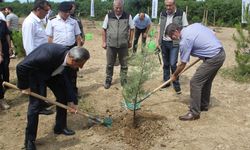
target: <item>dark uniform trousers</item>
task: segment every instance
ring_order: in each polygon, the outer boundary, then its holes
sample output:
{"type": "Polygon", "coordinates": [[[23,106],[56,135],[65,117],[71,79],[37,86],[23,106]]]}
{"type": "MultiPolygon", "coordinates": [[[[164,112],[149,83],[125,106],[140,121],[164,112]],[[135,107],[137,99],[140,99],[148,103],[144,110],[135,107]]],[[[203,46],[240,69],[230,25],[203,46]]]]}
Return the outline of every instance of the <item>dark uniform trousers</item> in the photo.
{"type": "MultiPolygon", "coordinates": [[[[32,80],[31,78],[30,87],[31,91],[35,93],[40,94],[41,88],[46,88],[47,85],[50,88],[54,94],[56,98],[56,101],[65,105],[67,105],[67,92],[66,83],[64,79],[64,74],[60,74],[53,77],[52,77],[47,81],[40,81],[35,77],[34,76],[32,80]]],[[[43,101],[37,98],[30,96],[28,110],[27,118],[28,122],[27,124],[25,142],[28,140],[34,141],[36,139],[39,117],[39,110],[41,109],[43,101]]],[[[67,126],[67,110],[64,109],[59,107],[56,107],[56,121],[54,129],[54,131],[59,131],[67,126]]]]}
{"type": "Polygon", "coordinates": [[[3,60],[0,64],[0,99],[4,98],[4,89],[2,85],[3,81],[9,82],[9,65],[10,61],[9,54],[7,51],[6,53],[4,52],[3,60]]]}
{"type": "Polygon", "coordinates": [[[140,28],[135,27],[135,35],[133,45],[133,53],[136,53],[138,45],[138,41],[141,34],[142,36],[142,47],[145,47],[146,43],[146,38],[143,37],[143,35],[145,32],[147,28],[147,27],[143,29],[138,29],[140,28]]]}

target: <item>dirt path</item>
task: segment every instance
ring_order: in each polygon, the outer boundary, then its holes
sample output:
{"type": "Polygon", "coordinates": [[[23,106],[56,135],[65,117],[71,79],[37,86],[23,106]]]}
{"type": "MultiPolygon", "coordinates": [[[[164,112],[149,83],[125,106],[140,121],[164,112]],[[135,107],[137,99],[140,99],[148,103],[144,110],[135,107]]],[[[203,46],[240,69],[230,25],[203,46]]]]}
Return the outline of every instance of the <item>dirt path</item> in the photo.
{"type": "MultiPolygon", "coordinates": [[[[246,150],[250,149],[249,138],[250,140],[250,103],[249,99],[250,95],[250,88],[249,84],[241,84],[222,78],[219,74],[215,79],[212,90],[212,101],[211,106],[208,112],[202,112],[200,120],[189,122],[182,122],[178,120],[178,116],[186,113],[189,99],[189,81],[197,66],[196,65],[181,76],[182,94],[177,96],[171,87],[164,91],[160,91],[153,95],[142,104],[142,108],[138,113],[139,118],[137,124],[137,128],[132,128],[132,112],[126,110],[121,107],[122,96],[119,81],[119,67],[115,67],[113,84],[109,90],[105,90],[102,85],[105,77],[105,65],[106,63],[105,52],[101,47],[101,29],[85,29],[85,32],[94,32],[94,39],[85,43],[86,48],[90,50],[91,54],[91,58],[84,69],[78,73],[84,77],[78,79],[79,90],[83,97],[80,101],[79,108],[92,113],[97,114],[106,115],[106,111],[110,109],[114,123],[111,129],[103,126],[94,126],[90,128],[87,127],[87,119],[78,115],[69,115],[68,126],[76,131],[76,135],[67,137],[62,135],[58,136],[53,134],[53,128],[55,115],[40,117],[37,141],[37,146],[39,150],[55,150],[59,149],[68,150],[128,150],[137,149],[144,150],[148,149],[153,150],[185,150],[246,150]]],[[[14,150],[19,149],[23,146],[24,130],[26,125],[27,101],[27,97],[21,95],[16,91],[12,90],[8,90],[6,96],[7,101],[13,107],[9,110],[5,111],[0,110],[0,149],[9,150],[14,150]]],[[[217,35],[222,42],[225,48],[227,56],[225,63],[223,67],[231,67],[235,65],[234,54],[235,45],[232,39],[232,35],[236,30],[228,28],[223,28],[218,31],[217,35]]],[[[162,71],[160,67],[155,73],[155,78],[147,82],[145,87],[152,90],[161,84],[162,76],[162,71]]],[[[15,71],[15,66],[20,59],[13,59],[10,65],[12,82],[16,82],[15,71]]]]}

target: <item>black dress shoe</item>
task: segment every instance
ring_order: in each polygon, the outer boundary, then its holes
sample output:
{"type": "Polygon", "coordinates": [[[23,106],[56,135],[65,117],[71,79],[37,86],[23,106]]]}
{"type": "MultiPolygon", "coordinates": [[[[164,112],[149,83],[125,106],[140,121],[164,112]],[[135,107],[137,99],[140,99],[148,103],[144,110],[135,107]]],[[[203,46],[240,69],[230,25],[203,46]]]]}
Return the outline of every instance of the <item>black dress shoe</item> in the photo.
{"type": "Polygon", "coordinates": [[[184,121],[188,121],[195,120],[200,118],[200,115],[194,115],[193,113],[189,112],[187,114],[179,117],[179,120],[184,121]]]}
{"type": "Polygon", "coordinates": [[[109,89],[111,85],[111,83],[107,82],[104,84],[104,88],[107,89],[109,89]]]}
{"type": "Polygon", "coordinates": [[[208,111],[208,108],[204,107],[202,107],[201,106],[200,111],[208,111]]]}
{"type": "Polygon", "coordinates": [[[40,113],[38,114],[45,115],[50,115],[54,113],[52,110],[48,110],[45,108],[44,108],[38,112],[40,113]]]}
{"type": "Polygon", "coordinates": [[[28,150],[36,150],[36,148],[35,141],[28,140],[27,145],[25,149],[28,150]]]}
{"type": "Polygon", "coordinates": [[[59,130],[60,131],[54,130],[55,135],[56,134],[63,134],[69,136],[70,135],[74,135],[75,133],[76,132],[72,130],[67,128],[63,128],[65,129],[59,130]]]}

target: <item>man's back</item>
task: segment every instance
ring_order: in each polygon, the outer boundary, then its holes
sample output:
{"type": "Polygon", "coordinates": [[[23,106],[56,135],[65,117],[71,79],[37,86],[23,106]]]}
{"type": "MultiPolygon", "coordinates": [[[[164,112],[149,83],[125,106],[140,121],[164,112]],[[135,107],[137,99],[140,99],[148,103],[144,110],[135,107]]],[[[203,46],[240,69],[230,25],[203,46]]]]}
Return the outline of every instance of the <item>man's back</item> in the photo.
{"type": "Polygon", "coordinates": [[[9,27],[8,27],[11,31],[14,30],[18,30],[18,20],[19,20],[18,16],[13,13],[10,13],[10,14],[6,16],[6,21],[9,22],[9,27]]]}

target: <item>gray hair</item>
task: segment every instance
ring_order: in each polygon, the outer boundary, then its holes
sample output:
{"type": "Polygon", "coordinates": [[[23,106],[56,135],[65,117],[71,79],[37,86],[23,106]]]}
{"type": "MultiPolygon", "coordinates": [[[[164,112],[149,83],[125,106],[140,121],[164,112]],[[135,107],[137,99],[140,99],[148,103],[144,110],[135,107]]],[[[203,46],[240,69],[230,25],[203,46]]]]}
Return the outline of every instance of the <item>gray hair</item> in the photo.
{"type": "Polygon", "coordinates": [[[124,3],[124,0],[114,0],[113,3],[113,5],[117,4],[117,3],[122,5],[123,7],[124,3]]]}
{"type": "Polygon", "coordinates": [[[165,32],[165,35],[168,35],[170,38],[176,30],[180,31],[182,28],[183,27],[175,23],[172,23],[168,25],[165,32]]]}
{"type": "Polygon", "coordinates": [[[82,47],[76,46],[70,49],[68,55],[69,53],[69,55],[74,61],[79,62],[84,60],[88,60],[90,57],[89,51],[86,49],[82,47]]]}

